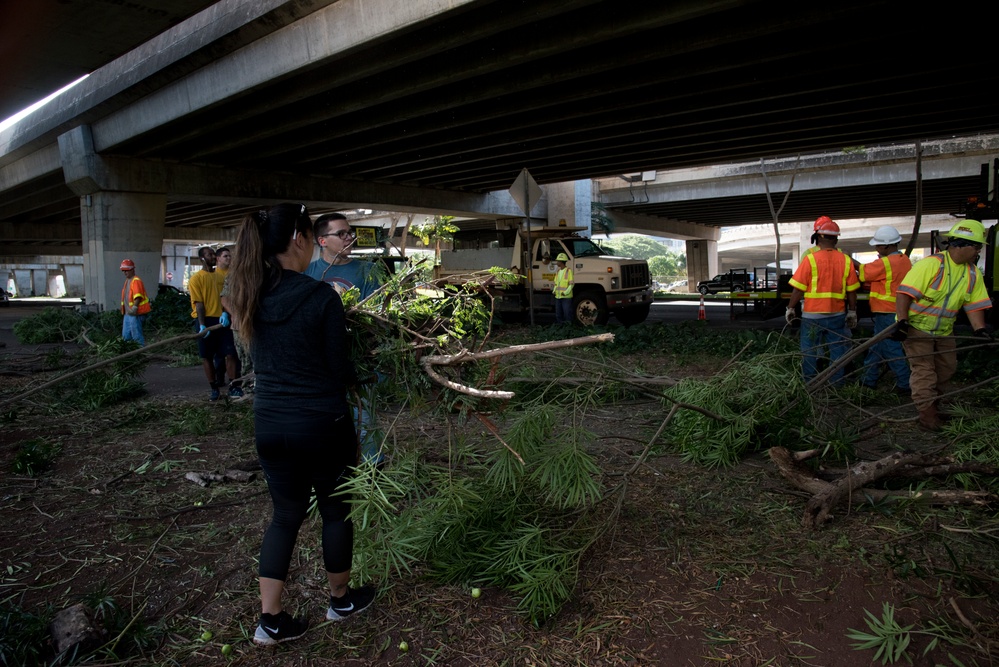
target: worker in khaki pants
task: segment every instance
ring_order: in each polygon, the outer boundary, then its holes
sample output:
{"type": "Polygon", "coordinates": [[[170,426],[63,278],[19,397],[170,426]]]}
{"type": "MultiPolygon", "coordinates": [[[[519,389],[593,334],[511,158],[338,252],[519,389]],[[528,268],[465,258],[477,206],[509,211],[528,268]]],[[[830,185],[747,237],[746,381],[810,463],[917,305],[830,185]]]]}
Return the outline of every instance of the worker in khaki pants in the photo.
{"type": "Polygon", "coordinates": [[[919,411],[919,423],[925,430],[938,431],[942,428],[939,399],[957,368],[956,340],[952,335],[954,323],[959,310],[964,308],[976,337],[991,338],[985,323],[985,311],[991,304],[981,273],[974,264],[985,240],[984,227],[980,221],[964,220],[955,224],[947,234],[948,246],[946,250],[929,256],[916,263],[898,288],[896,299],[896,330],[892,335],[892,339],[902,341],[911,370],[910,383],[913,401],[919,411]]]}

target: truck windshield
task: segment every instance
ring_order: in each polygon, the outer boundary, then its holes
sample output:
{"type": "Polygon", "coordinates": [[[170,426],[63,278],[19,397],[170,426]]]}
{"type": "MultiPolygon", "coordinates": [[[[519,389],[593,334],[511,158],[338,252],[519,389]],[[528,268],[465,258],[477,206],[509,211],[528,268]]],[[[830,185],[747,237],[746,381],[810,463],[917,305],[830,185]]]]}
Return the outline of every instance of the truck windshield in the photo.
{"type": "Polygon", "coordinates": [[[572,257],[598,256],[606,254],[603,250],[589,239],[562,239],[567,246],[569,246],[572,257]]]}

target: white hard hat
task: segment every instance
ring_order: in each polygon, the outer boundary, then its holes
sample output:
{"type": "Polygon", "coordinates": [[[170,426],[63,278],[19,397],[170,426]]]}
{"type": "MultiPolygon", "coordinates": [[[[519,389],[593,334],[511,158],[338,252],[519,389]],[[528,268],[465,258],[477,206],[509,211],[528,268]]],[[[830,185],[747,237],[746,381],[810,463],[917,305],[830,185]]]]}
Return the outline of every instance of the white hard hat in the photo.
{"type": "Polygon", "coordinates": [[[887,245],[891,245],[900,243],[902,239],[897,230],[891,226],[882,226],[877,229],[874,235],[869,242],[870,246],[887,245]]]}

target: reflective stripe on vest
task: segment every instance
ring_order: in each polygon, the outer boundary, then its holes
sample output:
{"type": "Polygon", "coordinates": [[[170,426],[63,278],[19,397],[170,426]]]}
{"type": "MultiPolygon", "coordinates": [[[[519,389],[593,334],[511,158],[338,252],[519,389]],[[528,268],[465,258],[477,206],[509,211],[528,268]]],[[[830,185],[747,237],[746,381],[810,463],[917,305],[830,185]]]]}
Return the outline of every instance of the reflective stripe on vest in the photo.
{"type": "Polygon", "coordinates": [[[897,252],[881,258],[885,273],[884,280],[871,281],[871,289],[869,297],[872,312],[895,312],[897,284],[901,282],[907,273],[906,264],[911,267],[911,263],[905,261],[905,256],[897,252]],[[901,265],[896,272],[896,263],[901,265]],[[883,291],[880,289],[883,281],[883,291]]]}
{"type": "Polygon", "coordinates": [[[928,288],[942,293],[932,302],[925,294],[918,299],[914,298],[909,307],[910,320],[912,324],[922,331],[933,333],[939,332],[948,333],[952,330],[953,322],[964,303],[964,295],[971,295],[978,280],[978,272],[973,266],[953,265],[959,270],[963,269],[963,274],[947,281],[947,260],[941,252],[930,256],[939,262],[938,270],[928,288]],[[961,281],[966,282],[962,290],[961,281]],[[955,295],[961,295],[955,302],[955,295]]]}
{"type": "MultiPolygon", "coordinates": [[[[839,292],[820,292],[820,277],[816,255],[819,253],[811,253],[806,258],[810,265],[811,273],[809,288],[804,294],[805,301],[803,307],[803,312],[843,312],[849,274],[852,269],[851,261],[849,257],[842,253],[844,260],[844,267],[838,281],[839,292]]],[[[826,280],[827,284],[834,281],[826,280]]]]}
{"type": "Polygon", "coordinates": [[[555,298],[568,298],[572,296],[572,286],[569,282],[573,280],[573,273],[571,268],[566,267],[565,269],[560,269],[557,273],[555,278],[553,291],[555,298]]]}

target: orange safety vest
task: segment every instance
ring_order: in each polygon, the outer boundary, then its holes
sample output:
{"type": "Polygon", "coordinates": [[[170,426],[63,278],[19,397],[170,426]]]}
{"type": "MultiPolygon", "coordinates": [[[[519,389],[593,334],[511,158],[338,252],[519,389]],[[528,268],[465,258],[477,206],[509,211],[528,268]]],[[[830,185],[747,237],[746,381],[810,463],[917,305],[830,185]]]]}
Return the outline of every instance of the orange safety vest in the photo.
{"type": "Polygon", "coordinates": [[[895,313],[896,294],[898,286],[912,268],[911,260],[904,253],[896,252],[872,262],[861,266],[859,278],[861,282],[871,282],[869,304],[872,312],[879,313],[895,313]]]}
{"type": "Polygon", "coordinates": [[[790,285],[804,292],[803,313],[841,313],[845,311],[844,305],[847,293],[858,289],[860,285],[856,272],[853,267],[850,257],[835,249],[823,249],[809,254],[801,263],[790,280],[790,285]]]}
{"type": "Polygon", "coordinates": [[[151,305],[149,300],[145,293],[144,283],[138,277],[134,277],[125,281],[122,291],[121,298],[121,310],[122,314],[128,314],[126,304],[130,307],[134,306],[137,307],[137,315],[144,315],[151,312],[151,305]]]}

